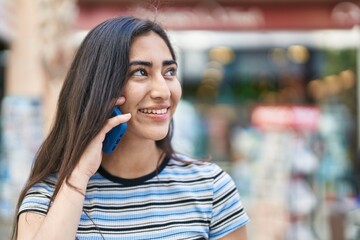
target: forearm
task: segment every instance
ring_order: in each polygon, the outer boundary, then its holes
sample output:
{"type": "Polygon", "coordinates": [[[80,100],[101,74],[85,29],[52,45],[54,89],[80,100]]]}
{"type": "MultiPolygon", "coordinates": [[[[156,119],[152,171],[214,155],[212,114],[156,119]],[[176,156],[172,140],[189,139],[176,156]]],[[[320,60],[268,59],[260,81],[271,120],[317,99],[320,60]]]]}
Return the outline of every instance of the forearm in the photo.
{"type": "Polygon", "coordinates": [[[62,185],[46,216],[42,217],[32,212],[23,213],[24,216],[20,216],[19,220],[18,239],[21,240],[29,239],[38,240],[49,239],[54,240],[59,239],[75,239],[76,234],[83,207],[84,197],[88,180],[84,177],[82,177],[74,172],[69,179],[69,182],[79,190],[77,190],[70,186],[65,181],[62,185]]]}

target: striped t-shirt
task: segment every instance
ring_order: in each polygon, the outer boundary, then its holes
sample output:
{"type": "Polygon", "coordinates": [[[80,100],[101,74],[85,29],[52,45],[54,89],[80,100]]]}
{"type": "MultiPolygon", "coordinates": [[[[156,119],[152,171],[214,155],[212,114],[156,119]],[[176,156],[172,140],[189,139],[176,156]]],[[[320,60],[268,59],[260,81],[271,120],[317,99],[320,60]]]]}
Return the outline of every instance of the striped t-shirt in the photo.
{"type": "MultiPolygon", "coordinates": [[[[197,161],[188,159],[184,162],[167,157],[162,163],[158,170],[148,175],[135,179],[124,179],[113,176],[100,167],[98,171],[89,181],[85,198],[83,210],[77,232],[77,240],[111,239],[132,240],[163,239],[189,240],[194,239],[218,239],[246,224],[250,220],[244,210],[237,190],[230,176],[214,163],[197,161]]],[[[34,211],[46,215],[56,179],[53,175],[46,181],[34,185],[28,192],[19,210],[19,214],[26,211],[34,211]]]]}

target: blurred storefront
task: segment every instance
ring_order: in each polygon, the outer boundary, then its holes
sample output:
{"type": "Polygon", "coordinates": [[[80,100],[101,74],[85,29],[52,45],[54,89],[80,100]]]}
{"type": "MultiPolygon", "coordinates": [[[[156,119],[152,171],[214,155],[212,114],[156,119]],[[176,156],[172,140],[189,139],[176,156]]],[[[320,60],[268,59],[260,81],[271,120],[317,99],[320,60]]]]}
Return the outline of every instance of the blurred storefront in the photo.
{"type": "MultiPolygon", "coordinates": [[[[194,142],[198,156],[209,152],[213,159],[227,169],[233,175],[252,218],[250,226],[250,239],[358,239],[359,227],[353,218],[355,210],[359,214],[357,171],[357,93],[356,95],[358,41],[360,37],[358,30],[355,28],[350,30],[265,31],[261,32],[244,31],[238,32],[205,32],[199,31],[174,32],[173,36],[181,50],[182,77],[184,90],[183,100],[192,104],[202,122],[202,128],[191,124],[180,126],[182,133],[187,130],[192,134],[198,130],[198,138],[194,142]]],[[[188,139],[184,138],[183,143],[188,144],[188,139]]],[[[187,112],[177,114],[187,116],[187,112]]]]}
{"type": "Polygon", "coordinates": [[[121,15],[133,15],[155,19],[167,27],[178,54],[180,65],[180,77],[183,88],[183,98],[175,117],[174,145],[180,151],[200,158],[209,156],[233,176],[252,221],[249,227],[249,239],[264,240],[351,240],[360,239],[360,185],[359,181],[360,169],[359,157],[360,143],[358,82],[360,66],[360,5],[358,1],[314,0],[265,0],[155,1],[95,0],[78,0],[77,17],[75,23],[76,35],[80,40],[88,30],[106,18],[121,15]]]}

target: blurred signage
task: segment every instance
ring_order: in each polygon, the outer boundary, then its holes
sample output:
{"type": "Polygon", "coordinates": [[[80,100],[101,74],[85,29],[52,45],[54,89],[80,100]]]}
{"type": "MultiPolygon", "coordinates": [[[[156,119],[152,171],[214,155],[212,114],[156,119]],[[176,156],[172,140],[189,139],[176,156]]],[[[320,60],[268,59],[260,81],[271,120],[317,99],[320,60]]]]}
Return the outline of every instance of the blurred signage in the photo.
{"type": "Polygon", "coordinates": [[[360,8],[357,4],[350,2],[348,2],[344,1],[346,2],[341,2],[336,5],[335,6],[332,10],[332,12],[331,16],[333,20],[334,21],[340,25],[347,26],[355,25],[360,23],[360,8]]]}
{"type": "Polygon", "coordinates": [[[142,18],[154,19],[169,28],[176,29],[211,29],[215,28],[228,29],[233,29],[240,28],[245,29],[262,28],[264,24],[264,16],[261,9],[254,7],[245,8],[241,7],[227,7],[216,4],[215,6],[209,6],[197,5],[194,7],[187,6],[175,7],[164,7],[157,11],[142,7],[135,7],[125,8],[118,6],[109,7],[108,5],[94,7],[92,6],[80,5],[80,10],[77,25],[80,28],[89,28],[104,20],[109,16],[130,15],[136,16],[142,18]]]}
{"type": "Polygon", "coordinates": [[[160,7],[139,5],[139,2],[129,3],[113,2],[112,4],[106,3],[96,0],[89,2],[83,0],[78,3],[79,9],[76,23],[76,27],[80,29],[89,29],[108,18],[123,15],[132,15],[144,18],[155,19],[166,27],[173,30],[194,29],[226,30],[259,29],[319,29],[342,28],[350,28],[356,25],[360,24],[360,9],[358,3],[343,2],[339,3],[331,1],[313,2],[292,1],[287,3],[283,3],[275,2],[270,4],[252,3],[226,3],[224,2],[220,3],[214,0],[196,2],[190,1],[177,1],[176,4],[164,4],[160,7]]]}
{"type": "Polygon", "coordinates": [[[285,130],[289,129],[300,130],[310,130],[312,131],[317,130],[320,117],[320,111],[317,107],[303,106],[282,106],[278,105],[270,106],[261,106],[261,105],[254,108],[251,114],[251,123],[255,126],[262,129],[267,130],[285,130]]]}

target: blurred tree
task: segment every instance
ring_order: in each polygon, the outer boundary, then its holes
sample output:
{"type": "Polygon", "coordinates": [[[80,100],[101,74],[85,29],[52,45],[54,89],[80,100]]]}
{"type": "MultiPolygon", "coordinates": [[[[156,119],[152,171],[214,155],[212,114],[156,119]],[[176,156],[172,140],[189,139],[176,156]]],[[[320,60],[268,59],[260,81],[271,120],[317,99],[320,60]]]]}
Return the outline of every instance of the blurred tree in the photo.
{"type": "Polygon", "coordinates": [[[45,131],[49,128],[55,112],[56,103],[60,89],[71,61],[74,52],[73,35],[73,24],[75,17],[76,9],[75,4],[75,0],[37,0],[38,4],[39,20],[38,25],[39,33],[40,54],[42,67],[45,75],[45,85],[44,106],[47,114],[45,116],[45,131]]]}
{"type": "Polygon", "coordinates": [[[72,42],[73,30],[72,28],[76,12],[76,0],[37,0],[33,1],[23,0],[8,0],[7,6],[12,9],[13,14],[12,27],[14,34],[10,44],[10,54],[7,72],[6,89],[6,95],[13,95],[40,98],[45,110],[44,120],[45,124],[45,132],[53,119],[54,109],[60,88],[73,55],[74,49],[72,42]]]}

